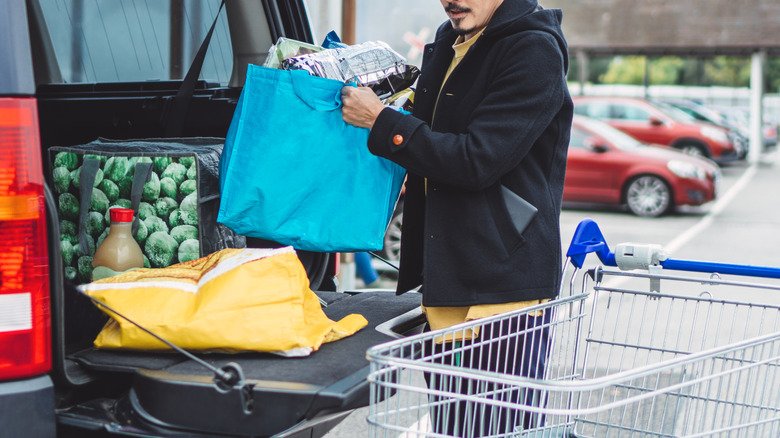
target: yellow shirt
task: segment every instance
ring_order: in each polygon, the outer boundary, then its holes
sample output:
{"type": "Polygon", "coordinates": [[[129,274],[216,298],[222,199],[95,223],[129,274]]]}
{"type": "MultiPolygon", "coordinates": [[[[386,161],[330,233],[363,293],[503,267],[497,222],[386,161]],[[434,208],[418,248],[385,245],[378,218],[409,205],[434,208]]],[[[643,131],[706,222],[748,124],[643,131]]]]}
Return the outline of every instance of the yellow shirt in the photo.
{"type": "MultiPolygon", "coordinates": [[[[519,302],[496,304],[487,304],[470,306],[450,307],[429,307],[423,306],[423,311],[432,330],[446,328],[461,323],[528,307],[548,301],[549,300],[532,300],[519,302]]],[[[484,29],[467,41],[463,41],[463,36],[458,37],[453,47],[455,54],[442,83],[442,87],[456,67],[472,46],[483,33],[484,29]]],[[[478,332],[465,331],[462,340],[466,340],[480,336],[478,332]]],[[[452,341],[449,337],[444,341],[452,341]]],[[[427,193],[427,178],[426,180],[426,195],[427,193]]]]}

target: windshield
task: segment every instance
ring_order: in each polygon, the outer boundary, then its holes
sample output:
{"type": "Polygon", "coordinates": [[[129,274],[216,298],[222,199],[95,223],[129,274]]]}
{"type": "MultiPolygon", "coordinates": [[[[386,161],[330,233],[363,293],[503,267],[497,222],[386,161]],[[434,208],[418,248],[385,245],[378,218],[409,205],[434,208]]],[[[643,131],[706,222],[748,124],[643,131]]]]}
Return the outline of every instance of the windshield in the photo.
{"type": "Polygon", "coordinates": [[[696,118],[688,114],[684,111],[677,108],[671,105],[661,102],[653,102],[655,105],[676,121],[684,123],[693,123],[697,122],[696,118]]]}
{"type": "Polygon", "coordinates": [[[633,150],[644,146],[643,144],[637,140],[621,131],[605,123],[592,119],[584,117],[577,117],[577,121],[585,128],[589,131],[601,137],[616,147],[622,150],[633,150]]]}

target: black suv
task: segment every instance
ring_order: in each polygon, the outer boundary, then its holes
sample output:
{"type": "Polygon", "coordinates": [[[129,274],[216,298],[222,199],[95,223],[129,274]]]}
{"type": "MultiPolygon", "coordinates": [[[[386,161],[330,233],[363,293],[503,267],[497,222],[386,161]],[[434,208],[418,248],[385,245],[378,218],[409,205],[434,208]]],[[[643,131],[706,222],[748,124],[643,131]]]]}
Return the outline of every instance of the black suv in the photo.
{"type": "MultiPolygon", "coordinates": [[[[398,335],[391,330],[376,330],[377,326],[391,326],[402,315],[414,315],[420,297],[382,293],[346,294],[333,291],[333,256],[313,252],[301,254],[313,287],[328,305],[324,312],[334,319],[356,312],[368,318],[369,326],[350,338],[326,345],[307,359],[286,359],[264,354],[207,354],[191,357],[178,353],[162,354],[96,350],[90,346],[105,317],[64,278],[56,207],[45,178],[49,147],[85,144],[100,137],[114,139],[170,137],[173,121],[180,119],[176,137],[225,137],[240,93],[248,63],[262,64],[271,45],[281,36],[311,43],[312,37],[302,0],[228,0],[221,7],[221,0],[5,0],[0,5],[0,261],[0,437],[83,436],[322,436],[353,409],[368,404],[366,348],[398,335]],[[212,25],[214,29],[199,73],[190,84],[184,79],[212,25]],[[186,98],[185,113],[178,114],[175,106],[186,98]]],[[[269,243],[249,240],[250,245],[261,246],[269,243]]]]}

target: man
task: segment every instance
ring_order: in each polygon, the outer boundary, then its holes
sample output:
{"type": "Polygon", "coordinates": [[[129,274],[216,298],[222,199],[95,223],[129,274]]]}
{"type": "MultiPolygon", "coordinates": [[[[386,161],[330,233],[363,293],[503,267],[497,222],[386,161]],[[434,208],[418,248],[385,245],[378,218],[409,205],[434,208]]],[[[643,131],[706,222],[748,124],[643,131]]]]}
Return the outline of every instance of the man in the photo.
{"type": "MultiPolygon", "coordinates": [[[[536,0],[440,0],[449,18],[438,30],[434,42],[425,48],[412,117],[386,108],[368,88],[345,87],[342,92],[344,121],[371,129],[368,144],[370,151],[408,169],[405,198],[398,294],[422,284],[423,303],[430,326],[435,329],[536,304],[557,296],[562,266],[559,219],[573,107],[565,77],[568,66],[567,47],[560,27],[561,11],[541,9],[536,0]],[[523,230],[516,217],[529,215],[526,202],[538,211],[523,230]]],[[[512,373],[541,378],[547,340],[536,335],[533,346],[519,346],[519,351],[536,350],[535,367],[520,369],[523,354],[516,355],[512,373]]],[[[434,427],[451,435],[477,435],[484,432],[465,431],[451,424],[457,420],[447,420],[434,427]]],[[[500,352],[492,355],[489,362],[496,364],[505,362],[500,352]]],[[[529,317],[529,324],[535,324],[544,319],[529,317]]],[[[483,340],[501,333],[482,333],[483,340]]]]}

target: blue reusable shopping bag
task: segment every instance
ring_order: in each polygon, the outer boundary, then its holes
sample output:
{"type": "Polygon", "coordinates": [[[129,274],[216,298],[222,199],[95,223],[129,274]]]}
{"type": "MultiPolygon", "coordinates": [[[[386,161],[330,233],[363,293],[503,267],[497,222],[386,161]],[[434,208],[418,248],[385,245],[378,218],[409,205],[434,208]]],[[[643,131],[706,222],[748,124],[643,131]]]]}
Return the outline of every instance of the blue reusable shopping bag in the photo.
{"type": "Polygon", "coordinates": [[[229,129],[220,162],[221,203],[217,220],[239,234],[270,240],[302,250],[329,252],[351,252],[381,249],[384,234],[404,180],[405,170],[394,163],[371,154],[367,147],[369,130],[344,123],[341,112],[341,92],[343,82],[312,76],[303,71],[288,71],[249,65],[246,82],[229,129]]]}

